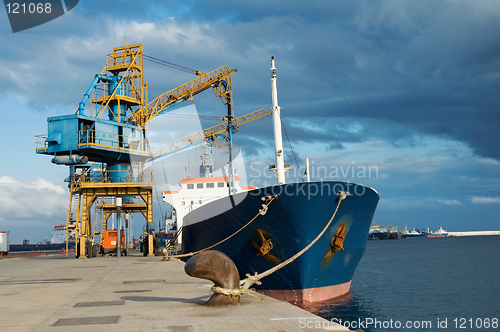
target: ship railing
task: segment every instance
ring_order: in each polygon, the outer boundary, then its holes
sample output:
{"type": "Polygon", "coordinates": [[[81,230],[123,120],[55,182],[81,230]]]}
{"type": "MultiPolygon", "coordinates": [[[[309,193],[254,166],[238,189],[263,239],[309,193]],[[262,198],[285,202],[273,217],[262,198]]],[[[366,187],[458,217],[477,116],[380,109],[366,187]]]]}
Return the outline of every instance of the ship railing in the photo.
{"type": "Polygon", "coordinates": [[[47,152],[48,148],[47,140],[48,136],[49,135],[46,134],[42,135],[36,135],[36,152],[38,153],[42,153],[47,152]]]}
{"type": "Polygon", "coordinates": [[[78,147],[81,148],[88,147],[103,148],[107,150],[113,150],[125,152],[131,152],[154,155],[154,142],[140,137],[134,137],[93,130],[82,130],[78,131],[78,147]]]}
{"type": "Polygon", "coordinates": [[[90,169],[81,174],[77,180],[78,182],[83,183],[127,183],[125,184],[134,183],[153,183],[153,175],[152,171],[148,170],[143,170],[139,172],[135,173],[130,170],[112,170],[90,169]]]}
{"type": "Polygon", "coordinates": [[[111,97],[111,93],[115,88],[117,90],[113,96],[115,98],[119,98],[124,96],[132,98],[135,100],[140,100],[142,92],[140,88],[139,88],[134,85],[123,82],[119,84],[115,82],[113,83],[109,83],[97,84],[95,90],[95,100],[99,101],[107,97],[111,97]]]}
{"type": "MultiPolygon", "coordinates": [[[[96,204],[95,207],[97,209],[102,209],[106,207],[107,206],[116,204],[115,203],[115,198],[113,197],[105,197],[102,201],[96,204]]],[[[141,197],[137,196],[130,196],[128,200],[125,204],[144,204],[144,200],[141,197]]]]}
{"type": "MultiPolygon", "coordinates": [[[[95,88],[92,92],[92,101],[90,109],[91,116],[97,116],[104,113],[105,110],[111,111],[112,102],[117,103],[118,101],[121,105],[130,106],[140,106],[142,98],[145,93],[144,88],[140,88],[133,84],[129,84],[125,82],[119,83],[111,83],[97,84],[95,88]],[[115,88],[116,90],[114,94],[112,92],[115,88]]],[[[122,109],[123,114],[125,119],[134,113],[127,107],[126,109],[122,109]]],[[[122,116],[120,113],[119,118],[113,119],[122,122],[122,116]]]]}

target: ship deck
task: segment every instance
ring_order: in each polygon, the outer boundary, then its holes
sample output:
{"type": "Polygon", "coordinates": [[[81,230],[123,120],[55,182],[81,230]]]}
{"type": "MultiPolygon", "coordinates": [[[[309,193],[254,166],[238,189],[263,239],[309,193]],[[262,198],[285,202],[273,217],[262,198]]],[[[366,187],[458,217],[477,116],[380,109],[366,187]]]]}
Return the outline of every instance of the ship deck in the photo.
{"type": "Polygon", "coordinates": [[[162,262],[160,257],[144,257],[138,252],[129,256],[115,257],[102,257],[87,259],[75,259],[73,255],[56,254],[44,256],[0,259],[0,331],[62,331],[70,329],[74,332],[102,329],[109,331],[253,331],[349,331],[342,327],[334,327],[326,320],[290,304],[256,293],[257,298],[246,295],[242,296],[240,305],[228,307],[208,307],[203,305],[212,294],[210,281],[190,277],[184,273],[184,263],[176,259],[162,262]]]}

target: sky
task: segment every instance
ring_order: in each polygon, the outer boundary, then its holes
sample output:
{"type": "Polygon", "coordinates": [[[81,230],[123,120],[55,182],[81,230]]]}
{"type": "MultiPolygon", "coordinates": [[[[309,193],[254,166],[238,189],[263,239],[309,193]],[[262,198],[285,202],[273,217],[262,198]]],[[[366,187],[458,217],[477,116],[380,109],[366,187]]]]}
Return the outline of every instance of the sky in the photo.
{"type": "MultiPolygon", "coordinates": [[[[82,0],[68,13],[50,22],[13,34],[5,11],[0,10],[0,82],[2,162],[0,168],[0,230],[10,230],[11,243],[20,243],[26,236],[32,243],[49,237],[53,224],[65,222],[69,195],[64,179],[68,174],[68,167],[52,165],[49,156],[35,154],[36,135],[47,134],[47,117],[74,113],[95,74],[101,71],[112,48],[130,44],[143,44],[144,54],[204,72],[208,72],[225,65],[238,70],[232,77],[235,116],[271,106],[270,57],[275,56],[278,79],[278,96],[283,115],[285,159],[293,168],[287,175],[288,182],[302,181],[298,169],[304,169],[306,156],[312,164],[312,180],[339,180],[359,183],[375,188],[381,197],[374,219],[379,223],[436,230],[441,226],[448,231],[500,229],[500,45],[500,3],[494,0],[474,1],[452,0],[308,1],[306,6],[303,1],[185,1],[181,2],[116,0],[82,0]]],[[[247,183],[260,186],[274,184],[274,178],[264,170],[273,162],[272,120],[268,117],[240,127],[234,142],[240,147],[247,183]]],[[[149,84],[149,100],[194,78],[189,74],[146,62],[144,78],[149,84]]],[[[199,115],[224,116],[225,106],[208,90],[193,99],[199,115]]],[[[168,204],[156,201],[155,222],[168,208],[168,204]]],[[[136,236],[143,230],[139,216],[134,226],[136,236]]],[[[218,121],[202,120],[201,127],[216,125],[218,121]]],[[[153,131],[161,143],[169,137],[153,131]]],[[[155,122],[170,121],[168,114],[155,122]]]]}

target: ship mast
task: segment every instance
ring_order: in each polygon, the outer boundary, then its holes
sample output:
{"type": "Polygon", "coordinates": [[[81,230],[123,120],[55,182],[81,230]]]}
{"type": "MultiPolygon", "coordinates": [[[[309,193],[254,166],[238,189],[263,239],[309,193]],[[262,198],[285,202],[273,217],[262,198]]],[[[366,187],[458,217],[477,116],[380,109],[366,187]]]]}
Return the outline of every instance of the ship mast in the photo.
{"type": "Polygon", "coordinates": [[[211,175],[211,164],[209,152],[209,146],[208,142],[205,141],[203,144],[204,150],[203,160],[202,162],[204,170],[204,175],[203,173],[202,177],[210,177],[211,175]]]}
{"type": "Polygon", "coordinates": [[[275,167],[270,169],[275,170],[277,177],[277,183],[280,185],[285,184],[285,170],[283,150],[282,135],[281,125],[280,108],[278,104],[277,90],[276,79],[277,81],[275,64],[274,57],[271,57],[271,67],[272,73],[271,77],[272,93],[272,107],[273,123],[275,146],[275,154],[276,162],[275,167]]]}

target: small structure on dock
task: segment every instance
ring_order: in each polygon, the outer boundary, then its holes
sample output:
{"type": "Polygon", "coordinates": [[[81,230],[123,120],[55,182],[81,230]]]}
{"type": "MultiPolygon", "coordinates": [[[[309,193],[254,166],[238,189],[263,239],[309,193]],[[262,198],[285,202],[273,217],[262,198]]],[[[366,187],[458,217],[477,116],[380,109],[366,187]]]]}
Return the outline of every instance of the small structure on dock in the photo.
{"type": "Polygon", "coordinates": [[[7,231],[0,231],[0,257],[4,258],[3,257],[8,254],[9,250],[9,232],[7,231]]]}
{"type": "Polygon", "coordinates": [[[500,231],[466,231],[464,232],[448,232],[448,236],[453,237],[472,236],[479,236],[496,235],[500,235],[500,231]]]}

